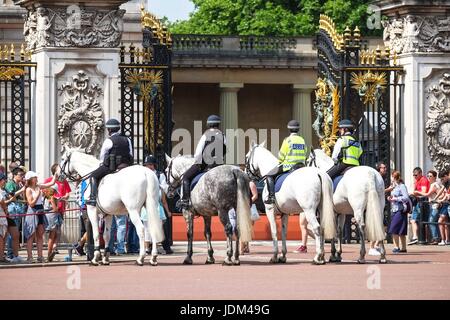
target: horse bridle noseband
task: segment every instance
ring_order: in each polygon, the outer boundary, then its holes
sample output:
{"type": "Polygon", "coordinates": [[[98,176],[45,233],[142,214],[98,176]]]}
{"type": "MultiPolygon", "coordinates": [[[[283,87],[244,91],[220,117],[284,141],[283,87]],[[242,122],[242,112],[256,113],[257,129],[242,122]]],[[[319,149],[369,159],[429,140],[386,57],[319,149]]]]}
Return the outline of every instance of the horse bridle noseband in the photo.
{"type": "Polygon", "coordinates": [[[168,169],[165,175],[166,176],[166,180],[169,186],[168,192],[173,191],[174,191],[181,185],[180,181],[182,181],[183,175],[178,179],[174,176],[173,175],[172,171],[173,163],[173,159],[171,159],[168,165],[167,169],[168,169]],[[178,182],[178,184],[174,184],[172,185],[170,181],[171,181],[170,177],[171,179],[172,177],[173,181],[178,182]]]}
{"type": "Polygon", "coordinates": [[[257,145],[253,146],[248,157],[245,162],[245,168],[249,175],[252,180],[260,180],[262,177],[256,172],[258,171],[253,165],[253,159],[255,150],[257,146],[255,146],[257,145]]]}
{"type": "Polygon", "coordinates": [[[90,172],[87,174],[83,176],[81,176],[77,173],[76,175],[73,175],[70,171],[69,169],[67,173],[66,174],[65,170],[70,160],[71,156],[71,154],[70,153],[67,157],[67,159],[63,162],[62,166],[61,164],[59,165],[60,171],[60,177],[67,179],[73,182],[78,182],[84,180],[89,177],[92,173],[93,172],[90,172]]]}

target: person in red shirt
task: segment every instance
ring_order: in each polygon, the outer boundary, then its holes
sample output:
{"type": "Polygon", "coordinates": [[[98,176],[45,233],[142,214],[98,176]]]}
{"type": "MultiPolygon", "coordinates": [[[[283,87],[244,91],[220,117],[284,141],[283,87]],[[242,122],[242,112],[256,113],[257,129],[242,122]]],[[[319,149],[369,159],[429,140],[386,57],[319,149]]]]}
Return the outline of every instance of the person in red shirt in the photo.
{"type": "MultiPolygon", "coordinates": [[[[70,196],[71,190],[69,183],[65,180],[61,181],[57,180],[56,183],[57,187],[57,191],[54,196],[57,201],[57,205],[58,211],[62,218],[65,212],[66,208],[66,203],[70,196]]],[[[61,231],[61,225],[57,231],[57,238],[55,239],[53,251],[58,254],[57,247],[58,242],[59,243],[61,231]]],[[[51,166],[51,172],[54,176],[56,172],[59,166],[60,165],[56,163],[51,166]]],[[[52,177],[49,177],[43,182],[46,183],[52,180],[52,177]]]]}
{"type": "MultiPolygon", "coordinates": [[[[420,200],[421,195],[419,192],[423,193],[427,193],[430,187],[430,183],[428,179],[423,175],[422,169],[420,167],[416,167],[413,171],[413,176],[415,180],[414,185],[414,190],[411,195],[417,198],[417,200],[420,200]]],[[[411,240],[407,245],[412,245],[418,243],[418,221],[420,218],[421,211],[421,207],[420,201],[417,201],[412,211],[411,216],[410,222],[412,227],[412,231],[413,235],[411,240]]]]}

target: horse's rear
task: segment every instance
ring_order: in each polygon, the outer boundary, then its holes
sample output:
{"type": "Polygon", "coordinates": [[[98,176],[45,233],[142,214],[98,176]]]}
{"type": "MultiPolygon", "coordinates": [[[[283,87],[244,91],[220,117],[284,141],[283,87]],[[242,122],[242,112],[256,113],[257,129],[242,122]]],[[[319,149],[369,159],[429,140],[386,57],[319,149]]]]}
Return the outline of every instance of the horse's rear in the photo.
{"type": "MultiPolygon", "coordinates": [[[[248,176],[241,170],[234,166],[226,165],[222,165],[209,170],[199,181],[191,193],[191,198],[192,204],[196,212],[206,217],[205,219],[211,219],[208,217],[218,214],[221,221],[225,228],[225,232],[230,243],[232,239],[233,231],[229,220],[228,213],[230,209],[235,208],[237,219],[237,236],[239,241],[250,241],[252,236],[252,229],[250,205],[250,192],[248,176]]],[[[238,246],[236,246],[235,257],[235,261],[231,263],[232,248],[227,248],[228,256],[225,261],[225,264],[239,264],[239,255],[238,246]]]]}
{"type": "MultiPolygon", "coordinates": [[[[349,215],[353,214],[359,229],[361,245],[361,249],[359,263],[364,262],[365,250],[364,244],[365,240],[382,242],[385,238],[385,234],[383,222],[385,201],[384,190],[384,182],[380,174],[373,168],[366,166],[358,166],[347,171],[337,187],[333,197],[336,213],[343,215],[349,215]]],[[[384,247],[383,247],[380,261],[385,263],[384,252],[384,247]]],[[[344,219],[340,217],[340,225],[342,226],[344,219]]]]}

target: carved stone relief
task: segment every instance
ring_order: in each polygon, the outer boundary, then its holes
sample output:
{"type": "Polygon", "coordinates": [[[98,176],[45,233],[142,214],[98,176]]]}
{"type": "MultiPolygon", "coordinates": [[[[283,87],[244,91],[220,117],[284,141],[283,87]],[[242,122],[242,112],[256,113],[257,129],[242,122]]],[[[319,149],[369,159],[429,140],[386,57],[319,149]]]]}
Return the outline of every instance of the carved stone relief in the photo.
{"type": "Polygon", "coordinates": [[[67,82],[63,84],[58,88],[59,94],[62,98],[62,103],[60,104],[58,126],[58,131],[61,142],[61,153],[67,148],[76,148],[88,154],[95,154],[98,150],[100,143],[99,138],[103,137],[104,118],[103,109],[97,97],[103,97],[103,91],[97,83],[92,83],[84,70],[80,70],[78,73],[72,76],[72,82],[67,82]]]}
{"type": "Polygon", "coordinates": [[[398,53],[419,52],[450,52],[450,16],[421,16],[409,15],[403,18],[394,18],[389,21],[382,22],[384,28],[383,37],[386,46],[389,46],[391,50],[398,53]]]}
{"type": "Polygon", "coordinates": [[[427,116],[426,131],[430,156],[436,169],[440,171],[450,169],[450,72],[440,73],[440,77],[431,81],[431,85],[427,89],[427,100],[430,102],[427,116]]]}
{"type": "Polygon", "coordinates": [[[73,5],[66,8],[53,8],[39,7],[35,10],[31,10],[25,15],[24,32],[24,36],[27,43],[27,49],[31,50],[44,47],[117,47],[120,42],[123,26],[123,16],[126,10],[115,10],[109,11],[90,8],[84,8],[73,5]]]}

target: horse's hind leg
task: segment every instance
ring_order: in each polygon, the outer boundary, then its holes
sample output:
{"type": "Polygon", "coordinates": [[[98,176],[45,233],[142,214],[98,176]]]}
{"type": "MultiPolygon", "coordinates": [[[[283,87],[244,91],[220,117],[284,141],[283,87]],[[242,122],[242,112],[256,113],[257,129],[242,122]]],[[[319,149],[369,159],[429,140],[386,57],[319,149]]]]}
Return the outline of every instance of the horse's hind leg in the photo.
{"type": "Polygon", "coordinates": [[[277,263],[278,261],[278,246],[277,231],[277,227],[275,219],[275,210],[273,205],[266,205],[266,215],[270,225],[272,239],[273,241],[273,255],[271,259],[270,258],[270,263],[277,263]]]}
{"type": "Polygon", "coordinates": [[[363,212],[359,212],[355,211],[355,219],[357,223],[360,236],[360,256],[357,262],[361,264],[365,263],[365,256],[366,252],[365,245],[365,230],[364,232],[365,226],[363,212]]]}
{"type": "Polygon", "coordinates": [[[211,242],[211,216],[204,216],[204,235],[206,239],[207,243],[208,255],[208,257],[205,263],[208,264],[214,264],[215,262],[215,260],[213,256],[214,252],[211,242]]]}
{"type": "Polygon", "coordinates": [[[313,263],[318,265],[325,264],[324,255],[324,239],[322,234],[320,225],[317,220],[315,213],[315,210],[309,209],[304,209],[305,215],[306,218],[308,223],[311,227],[313,231],[315,236],[316,248],[316,255],[313,260],[313,263]]]}
{"type": "Polygon", "coordinates": [[[240,251],[240,244],[239,229],[240,228],[236,227],[235,232],[236,241],[236,245],[234,253],[234,259],[233,264],[236,265],[240,265],[240,259],[239,261],[240,251]]]}
{"type": "Polygon", "coordinates": [[[343,226],[345,222],[345,215],[341,214],[339,216],[338,214],[337,225],[337,233],[336,238],[332,239],[331,246],[331,255],[329,261],[332,262],[341,262],[342,260],[341,253],[342,255],[342,238],[343,226]],[[336,251],[336,241],[338,245],[338,249],[336,251]]]}
{"type": "Polygon", "coordinates": [[[109,244],[111,236],[111,228],[113,215],[105,215],[104,218],[104,224],[105,224],[103,236],[105,244],[105,253],[101,263],[104,265],[109,265],[110,263],[109,259],[110,255],[110,251],[109,244]]]}
{"type": "Polygon", "coordinates": [[[286,260],[287,248],[286,244],[287,234],[287,230],[289,214],[282,214],[282,256],[278,258],[278,262],[281,263],[285,263],[287,259],[286,260]]]}
{"type": "MultiPolygon", "coordinates": [[[[143,224],[140,218],[140,214],[138,210],[132,210],[128,209],[130,219],[135,227],[137,234],[139,238],[139,243],[140,247],[139,252],[139,256],[135,263],[140,266],[144,265],[145,253],[145,247],[144,228],[143,224]]],[[[152,241],[153,245],[152,250],[152,257],[150,261],[151,266],[152,265],[157,265],[157,261],[156,260],[157,254],[156,245],[155,241],[152,241]],[[153,247],[155,248],[153,251],[153,247]]]]}
{"type": "Polygon", "coordinates": [[[183,215],[187,224],[187,232],[188,244],[187,255],[183,262],[183,264],[191,264],[193,263],[192,259],[193,251],[193,215],[190,211],[185,211],[184,210],[183,215]]]}
{"type": "Polygon", "coordinates": [[[232,265],[233,263],[231,258],[233,255],[233,245],[232,247],[233,242],[232,238],[233,234],[233,229],[231,223],[229,219],[228,212],[226,211],[219,210],[219,216],[224,228],[227,238],[227,256],[224,261],[222,265],[232,265]]]}
{"type": "Polygon", "coordinates": [[[96,207],[92,206],[87,206],[87,211],[89,219],[91,223],[92,230],[94,243],[94,256],[91,262],[94,265],[98,265],[101,260],[100,244],[99,237],[99,224],[96,207]]]}

